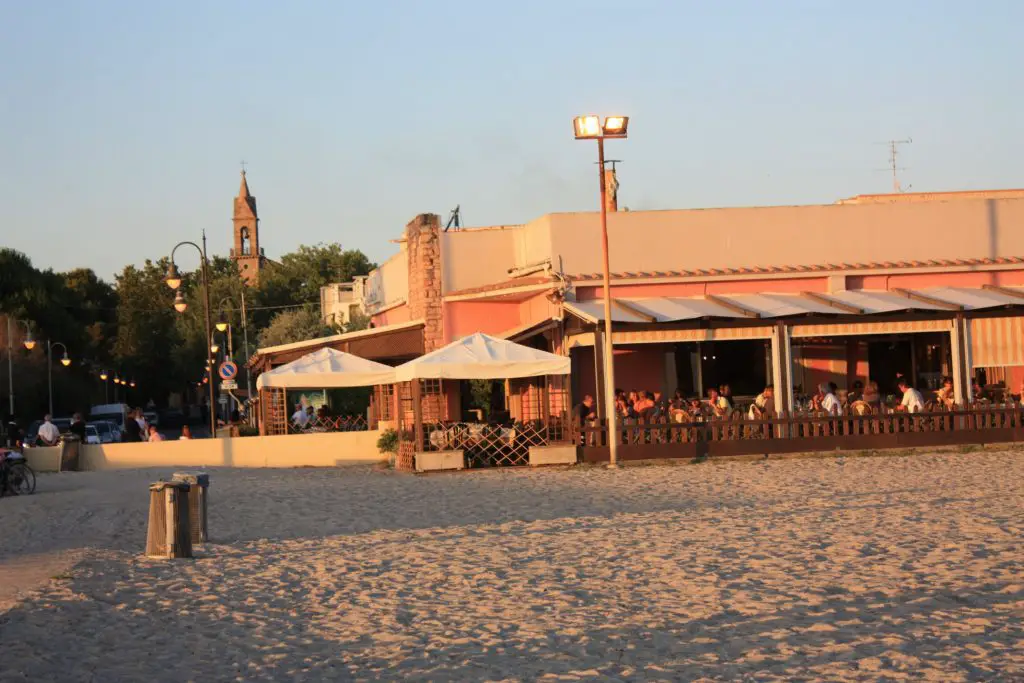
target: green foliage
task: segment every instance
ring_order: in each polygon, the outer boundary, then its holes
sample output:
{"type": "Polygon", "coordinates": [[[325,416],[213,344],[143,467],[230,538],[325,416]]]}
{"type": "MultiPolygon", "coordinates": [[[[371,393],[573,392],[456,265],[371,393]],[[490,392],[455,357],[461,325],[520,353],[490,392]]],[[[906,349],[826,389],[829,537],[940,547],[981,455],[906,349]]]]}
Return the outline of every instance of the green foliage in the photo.
{"type": "Polygon", "coordinates": [[[379,452],[387,454],[397,453],[398,449],[399,439],[397,431],[392,429],[382,431],[377,442],[377,447],[379,452]]]}
{"type": "MultiPolygon", "coordinates": [[[[138,389],[128,393],[128,403],[144,404],[151,399],[164,406],[170,393],[185,391],[203,376],[208,340],[198,255],[191,248],[179,250],[175,258],[183,279],[181,290],[188,307],[181,315],[173,309],[174,293],[164,282],[169,257],[145,261],[142,266],[129,265],[116,275],[114,284],[103,281],[91,270],[83,268],[61,273],[37,269],[23,253],[0,247],[0,313],[29,321],[39,342],[33,351],[15,350],[14,376],[18,415],[24,422],[42,415],[47,405],[46,340],[66,344],[73,365],[66,368],[57,361],[53,364],[55,412],[64,416],[105,400],[105,386],[97,377],[101,368],[137,381],[138,389]],[[196,270],[187,272],[183,265],[195,264],[196,270]]],[[[357,275],[366,275],[374,266],[360,251],[343,249],[337,244],[302,246],[265,269],[258,288],[247,288],[231,259],[213,256],[209,262],[209,300],[214,324],[222,309],[231,326],[235,360],[243,365],[258,345],[272,345],[309,339],[338,332],[319,321],[319,288],[328,282],[348,281],[357,275]],[[244,291],[248,312],[249,349],[244,348],[240,302],[244,291]],[[294,309],[295,304],[311,304],[308,308],[294,309]]],[[[0,412],[6,409],[7,363],[0,363],[0,412]]],[[[369,319],[359,316],[344,328],[348,331],[367,328],[369,319]]],[[[343,402],[355,406],[366,401],[361,396],[343,402]]],[[[225,334],[216,333],[218,343],[226,349],[225,334]]],[[[114,386],[106,386],[113,401],[114,386]]],[[[58,359],[64,352],[58,347],[55,352],[58,359]]]]}
{"type": "Polygon", "coordinates": [[[272,307],[255,314],[259,328],[269,326],[270,319],[274,312],[273,307],[320,302],[320,287],[333,282],[348,282],[358,275],[366,275],[375,267],[360,250],[344,250],[340,244],[301,245],[295,252],[282,256],[279,262],[270,264],[262,273],[255,297],[260,307],[272,307]]]}
{"type": "Polygon", "coordinates": [[[262,331],[259,336],[259,347],[275,346],[308,340],[337,333],[334,329],[324,323],[320,317],[319,312],[311,307],[280,311],[274,316],[267,328],[262,331]]]}
{"type": "Polygon", "coordinates": [[[490,415],[493,380],[469,380],[470,390],[470,408],[478,408],[483,410],[484,418],[487,419],[490,415]]]}
{"type": "Polygon", "coordinates": [[[344,327],[344,333],[353,332],[368,329],[372,318],[369,316],[359,313],[354,313],[351,317],[349,322],[344,327]]]}

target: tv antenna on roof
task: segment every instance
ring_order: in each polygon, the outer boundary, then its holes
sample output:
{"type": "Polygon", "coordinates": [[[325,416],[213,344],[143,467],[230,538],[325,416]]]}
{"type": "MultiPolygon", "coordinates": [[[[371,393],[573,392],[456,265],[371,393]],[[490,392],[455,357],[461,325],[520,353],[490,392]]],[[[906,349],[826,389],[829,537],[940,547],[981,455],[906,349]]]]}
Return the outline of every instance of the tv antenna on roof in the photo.
{"type": "Polygon", "coordinates": [[[910,144],[913,142],[911,137],[901,140],[891,140],[885,143],[889,148],[889,167],[885,170],[891,173],[893,185],[893,193],[902,193],[904,190],[899,180],[898,171],[907,170],[906,167],[900,167],[897,165],[898,149],[899,145],[910,144]]]}
{"type": "Polygon", "coordinates": [[[446,232],[453,227],[458,231],[461,227],[462,223],[461,214],[461,205],[457,205],[450,213],[449,219],[444,231],[446,232]]]}

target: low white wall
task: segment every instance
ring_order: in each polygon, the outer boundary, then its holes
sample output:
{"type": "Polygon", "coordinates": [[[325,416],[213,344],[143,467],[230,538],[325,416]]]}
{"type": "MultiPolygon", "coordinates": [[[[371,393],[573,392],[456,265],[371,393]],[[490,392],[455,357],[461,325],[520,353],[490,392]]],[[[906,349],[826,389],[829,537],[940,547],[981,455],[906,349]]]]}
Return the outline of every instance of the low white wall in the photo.
{"type": "Polygon", "coordinates": [[[36,447],[24,449],[24,455],[29,466],[36,472],[55,472],[59,471],[62,452],[62,446],[56,446],[52,447],[36,447]]]}
{"type": "Polygon", "coordinates": [[[377,463],[384,459],[378,451],[376,445],[379,433],[375,431],[349,432],[166,441],[155,443],[126,443],[83,446],[81,452],[81,470],[100,470],[151,467],[332,467],[353,464],[377,463]]]}

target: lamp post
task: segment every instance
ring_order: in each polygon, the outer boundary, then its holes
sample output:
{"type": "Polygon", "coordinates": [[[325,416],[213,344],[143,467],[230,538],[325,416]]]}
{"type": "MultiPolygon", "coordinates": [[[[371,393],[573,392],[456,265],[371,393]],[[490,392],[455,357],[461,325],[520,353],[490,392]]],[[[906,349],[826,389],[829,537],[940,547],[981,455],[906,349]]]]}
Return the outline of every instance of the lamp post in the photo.
{"type": "MultiPolygon", "coordinates": [[[[211,366],[207,368],[207,380],[212,377],[211,353],[210,346],[213,340],[212,333],[208,272],[208,264],[206,252],[205,230],[202,234],[202,247],[190,241],[184,241],[177,244],[172,250],[170,257],[170,263],[165,280],[170,288],[177,291],[174,304],[174,308],[181,314],[188,308],[180,289],[181,279],[174,262],[174,255],[177,249],[185,244],[194,248],[199,252],[201,259],[201,276],[204,302],[205,324],[205,333],[207,361],[211,366]]],[[[216,438],[216,422],[214,386],[212,381],[207,381],[209,385],[209,404],[210,434],[211,438],[216,438]]]]}
{"type": "Polygon", "coordinates": [[[604,142],[605,138],[622,139],[627,138],[628,116],[609,116],[601,123],[600,117],[593,115],[586,115],[574,118],[574,133],[577,140],[596,139],[598,146],[598,156],[600,199],[601,235],[603,274],[604,328],[602,351],[604,358],[604,370],[605,386],[604,397],[605,409],[608,425],[608,439],[610,455],[609,468],[618,468],[618,438],[614,391],[614,359],[613,354],[611,297],[606,197],[604,142]]]}
{"type": "Polygon", "coordinates": [[[54,411],[53,404],[52,360],[52,353],[55,346],[63,347],[64,353],[60,363],[65,367],[71,366],[71,362],[66,345],[60,342],[54,342],[47,340],[47,359],[48,379],[49,413],[52,417],[54,411]]]}
{"type": "Polygon", "coordinates": [[[15,411],[15,403],[13,373],[13,323],[24,325],[26,329],[26,336],[22,343],[27,350],[32,350],[36,343],[32,336],[31,327],[28,321],[12,318],[8,313],[7,318],[8,361],[9,395],[9,414],[13,418],[15,411]]]}

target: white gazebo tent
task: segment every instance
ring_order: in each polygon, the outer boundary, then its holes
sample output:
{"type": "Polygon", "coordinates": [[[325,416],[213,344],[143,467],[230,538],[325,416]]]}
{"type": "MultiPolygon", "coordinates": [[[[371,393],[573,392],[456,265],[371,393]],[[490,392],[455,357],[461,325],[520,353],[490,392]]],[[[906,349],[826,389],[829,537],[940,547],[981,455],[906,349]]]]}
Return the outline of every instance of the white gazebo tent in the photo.
{"type": "MultiPolygon", "coordinates": [[[[410,469],[427,469],[418,461],[430,459],[425,451],[434,448],[440,451],[446,446],[453,449],[449,453],[460,453],[450,461],[452,466],[462,467],[462,450],[466,447],[498,446],[499,439],[509,440],[497,450],[512,451],[497,457],[493,464],[525,464],[531,446],[548,445],[551,434],[548,422],[551,415],[547,381],[537,383],[543,406],[542,425],[533,428],[533,432],[522,428],[512,435],[479,426],[439,426],[425,439],[422,389],[424,380],[506,380],[532,378],[564,377],[572,372],[570,358],[480,333],[476,333],[395,368],[395,382],[403,384],[403,393],[411,398],[412,415],[403,410],[398,411],[400,442],[398,466],[410,469]],[[436,435],[443,432],[447,435],[435,441],[436,435]],[[402,426],[412,426],[411,434],[402,426]]],[[[565,438],[568,406],[566,406],[557,435],[565,438]]],[[[439,391],[437,395],[443,401],[445,396],[439,391]]]]}
{"type": "Polygon", "coordinates": [[[285,400],[286,389],[326,389],[375,386],[395,383],[394,368],[344,352],[329,348],[322,348],[286,364],[263,373],[258,377],[257,382],[264,418],[261,422],[261,431],[265,433],[287,433],[288,407],[285,400]]]}

